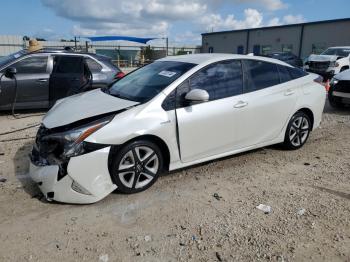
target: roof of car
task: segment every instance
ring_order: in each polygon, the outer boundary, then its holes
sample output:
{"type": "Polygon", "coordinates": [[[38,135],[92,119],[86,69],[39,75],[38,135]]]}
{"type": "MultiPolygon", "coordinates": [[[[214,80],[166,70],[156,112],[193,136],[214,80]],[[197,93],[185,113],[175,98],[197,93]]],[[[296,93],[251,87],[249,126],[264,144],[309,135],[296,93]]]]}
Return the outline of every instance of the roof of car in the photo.
{"type": "Polygon", "coordinates": [[[249,55],[227,54],[215,53],[207,53],[203,54],[192,54],[188,55],[170,56],[157,60],[160,61],[172,61],[189,63],[198,64],[217,62],[218,61],[232,59],[251,59],[258,60],[275,63],[283,65],[290,66],[284,62],[279,60],[267,57],[249,55]]]}
{"type": "Polygon", "coordinates": [[[335,46],[334,47],[330,47],[327,49],[350,49],[350,46],[335,46]]]}
{"type": "Polygon", "coordinates": [[[51,48],[46,48],[33,52],[27,52],[27,54],[33,54],[48,53],[63,54],[67,54],[84,55],[89,55],[97,58],[106,59],[110,59],[110,57],[93,53],[76,51],[72,50],[57,49],[51,48]]]}

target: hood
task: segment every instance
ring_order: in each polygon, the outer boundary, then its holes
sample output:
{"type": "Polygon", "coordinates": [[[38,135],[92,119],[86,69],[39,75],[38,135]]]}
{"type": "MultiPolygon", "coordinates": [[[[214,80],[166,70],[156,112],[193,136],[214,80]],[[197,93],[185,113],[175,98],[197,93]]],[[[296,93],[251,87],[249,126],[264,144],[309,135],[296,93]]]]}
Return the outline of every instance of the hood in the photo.
{"type": "Polygon", "coordinates": [[[338,56],[334,55],[310,55],[308,59],[308,61],[319,62],[336,61],[338,58],[338,56]]]}
{"type": "Polygon", "coordinates": [[[138,102],[127,100],[121,99],[107,94],[103,92],[99,89],[95,90],[65,98],[56,102],[52,109],[47,113],[43,119],[43,123],[45,127],[50,129],[53,128],[66,125],[84,119],[108,113],[117,111],[139,104],[138,102]]]}
{"type": "Polygon", "coordinates": [[[341,81],[350,81],[350,69],[349,69],[347,70],[346,70],[336,75],[334,78],[341,81]]]}

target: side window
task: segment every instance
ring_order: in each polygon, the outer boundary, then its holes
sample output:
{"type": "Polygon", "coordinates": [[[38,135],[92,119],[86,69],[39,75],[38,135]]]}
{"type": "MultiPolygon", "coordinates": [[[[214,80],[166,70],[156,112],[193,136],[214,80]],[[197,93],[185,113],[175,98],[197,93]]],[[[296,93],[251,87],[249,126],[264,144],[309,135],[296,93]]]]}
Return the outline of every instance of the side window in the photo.
{"type": "Polygon", "coordinates": [[[169,111],[175,109],[175,98],[176,90],[174,89],[165,99],[162,104],[162,108],[166,111],[169,111]]]}
{"type": "Polygon", "coordinates": [[[100,73],[102,69],[102,67],[99,63],[94,60],[90,58],[86,58],[86,62],[89,68],[92,73],[100,73]]]}
{"type": "Polygon", "coordinates": [[[55,56],[54,61],[54,73],[67,74],[82,74],[84,73],[83,58],[79,56],[55,56]]]}
{"type": "Polygon", "coordinates": [[[46,73],[47,67],[48,56],[33,56],[24,59],[12,65],[13,68],[14,66],[17,70],[17,74],[35,74],[46,73]]]}
{"type": "Polygon", "coordinates": [[[237,60],[230,60],[216,63],[208,66],[193,75],[190,79],[189,84],[191,89],[202,89],[206,90],[209,94],[209,100],[211,101],[237,95],[242,94],[243,88],[243,82],[241,62],[237,60]]]}
{"type": "Polygon", "coordinates": [[[288,67],[289,72],[293,80],[294,79],[295,79],[303,77],[309,74],[304,71],[298,68],[290,67],[288,67]]]}
{"type": "Polygon", "coordinates": [[[180,108],[185,106],[186,105],[186,101],[184,99],[185,95],[189,92],[190,88],[189,87],[189,82],[190,81],[186,80],[170,93],[163,102],[162,104],[162,108],[166,111],[175,110],[175,104],[177,108],[180,108]]]}
{"type": "Polygon", "coordinates": [[[292,78],[289,72],[288,67],[280,65],[277,65],[278,70],[280,79],[280,83],[284,83],[292,80],[292,78]]]}
{"type": "Polygon", "coordinates": [[[280,83],[279,75],[278,73],[276,64],[271,63],[262,61],[252,60],[244,60],[245,80],[245,92],[251,92],[259,90],[276,85],[280,83]]]}

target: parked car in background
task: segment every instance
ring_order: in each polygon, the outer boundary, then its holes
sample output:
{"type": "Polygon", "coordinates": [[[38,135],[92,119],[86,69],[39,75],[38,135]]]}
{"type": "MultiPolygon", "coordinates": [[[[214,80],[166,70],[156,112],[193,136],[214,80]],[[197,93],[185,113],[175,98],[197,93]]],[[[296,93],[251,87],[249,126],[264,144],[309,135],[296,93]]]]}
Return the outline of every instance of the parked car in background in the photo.
{"type": "Polygon", "coordinates": [[[92,203],[98,201],[116,189],[124,193],[137,193],[149,188],[164,170],[173,170],[269,145],[283,143],[286,148],[292,150],[301,148],[306,142],[312,130],[319,126],[326,98],[326,90],[319,82],[319,76],[307,73],[278,60],[270,58],[227,54],[198,54],[166,57],[128,74],[108,89],[98,89],[58,101],[45,117],[37,135],[31,158],[30,175],[48,200],[73,203],[92,203]]]}
{"type": "Polygon", "coordinates": [[[319,55],[315,55],[313,54],[309,56],[305,64],[305,70],[311,72],[321,75],[327,79],[331,78],[335,75],[345,70],[349,69],[350,61],[350,46],[345,46],[343,47],[331,47],[319,55]]]}
{"type": "Polygon", "coordinates": [[[10,110],[17,95],[15,109],[27,109],[48,108],[52,106],[57,100],[81,91],[103,87],[106,87],[118,78],[124,75],[118,67],[113,64],[110,58],[104,56],[88,53],[77,53],[71,51],[44,49],[39,51],[30,53],[25,50],[23,50],[9,56],[0,58],[0,75],[4,74],[8,68],[16,68],[17,89],[16,91],[14,79],[3,77],[0,83],[0,110],[10,110]]]}
{"type": "Polygon", "coordinates": [[[303,61],[297,56],[290,52],[274,52],[267,55],[265,56],[268,57],[280,60],[289,64],[296,67],[302,67],[303,65],[303,61]]]}
{"type": "Polygon", "coordinates": [[[331,105],[332,106],[336,108],[343,108],[347,105],[350,105],[350,69],[342,72],[338,74],[333,77],[330,83],[330,87],[328,95],[329,101],[331,105]]]}

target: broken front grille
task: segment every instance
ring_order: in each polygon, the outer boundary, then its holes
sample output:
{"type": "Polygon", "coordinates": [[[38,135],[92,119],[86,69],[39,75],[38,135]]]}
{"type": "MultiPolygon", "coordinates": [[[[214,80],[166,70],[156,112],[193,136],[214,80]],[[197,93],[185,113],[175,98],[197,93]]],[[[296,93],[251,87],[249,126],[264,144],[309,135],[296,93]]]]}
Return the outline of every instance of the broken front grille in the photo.
{"type": "Polygon", "coordinates": [[[330,62],[329,61],[323,62],[316,62],[310,61],[309,63],[309,67],[310,69],[319,70],[327,70],[330,64],[330,62]]]}

